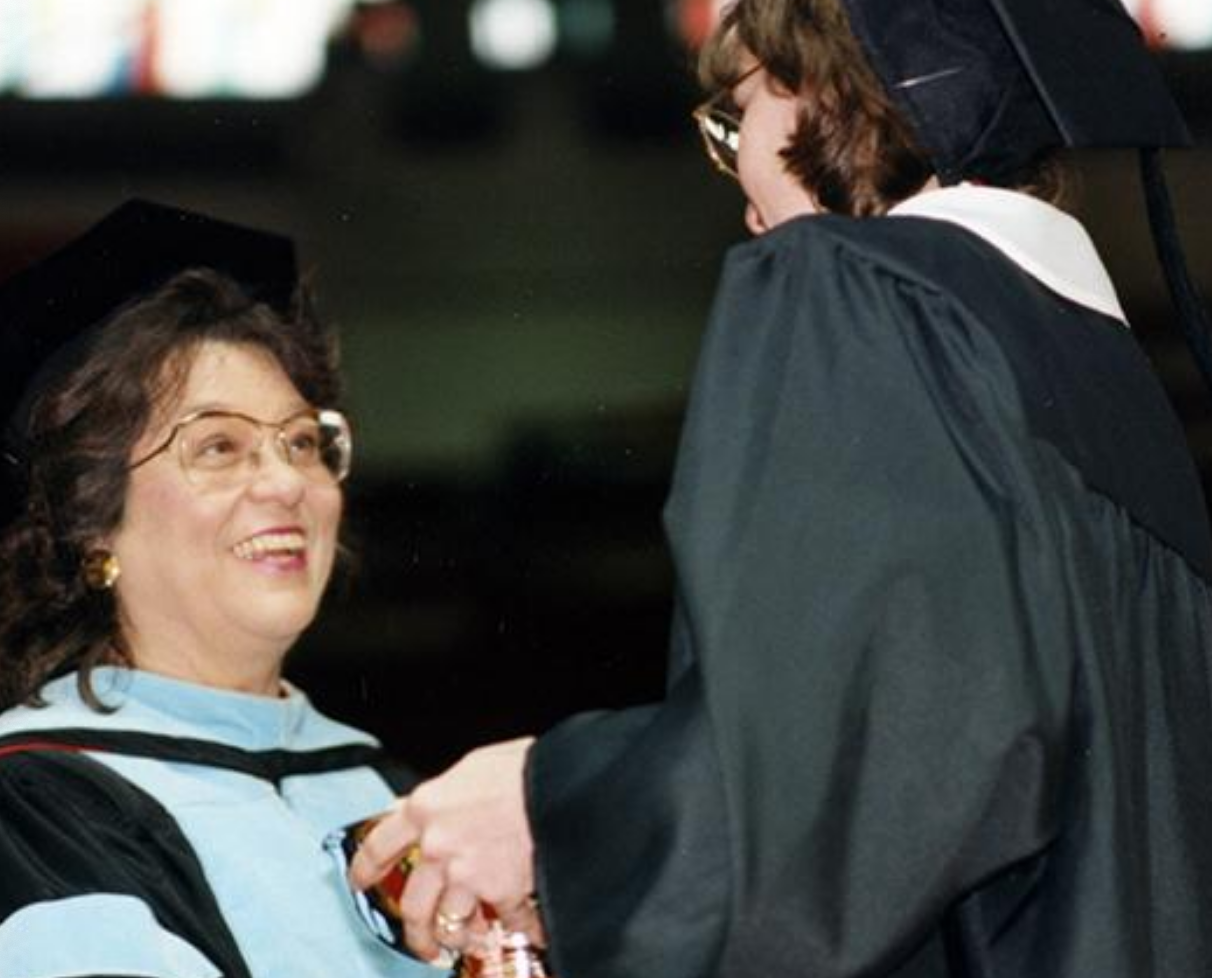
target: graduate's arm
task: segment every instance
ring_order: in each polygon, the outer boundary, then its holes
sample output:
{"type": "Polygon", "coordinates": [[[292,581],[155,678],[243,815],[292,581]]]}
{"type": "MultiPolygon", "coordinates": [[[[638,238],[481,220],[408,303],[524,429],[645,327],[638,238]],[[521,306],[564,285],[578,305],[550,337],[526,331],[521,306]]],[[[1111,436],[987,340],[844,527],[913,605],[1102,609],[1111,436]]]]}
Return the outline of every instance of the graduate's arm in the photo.
{"type": "Polygon", "coordinates": [[[724,797],[711,729],[704,707],[698,670],[689,666],[676,677],[666,700],[658,706],[584,715],[565,722],[537,740],[531,750],[528,791],[540,904],[548,934],[554,974],[576,977],[657,975],[667,978],[701,978],[714,974],[727,928],[732,882],[724,797]]]}

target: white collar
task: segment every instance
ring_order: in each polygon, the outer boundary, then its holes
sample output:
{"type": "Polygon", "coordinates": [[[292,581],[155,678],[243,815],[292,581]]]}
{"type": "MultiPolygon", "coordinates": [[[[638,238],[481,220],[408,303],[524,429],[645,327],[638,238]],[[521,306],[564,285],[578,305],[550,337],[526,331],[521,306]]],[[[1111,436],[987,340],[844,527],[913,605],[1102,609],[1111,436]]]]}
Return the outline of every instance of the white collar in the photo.
{"type": "Polygon", "coordinates": [[[921,192],[889,209],[888,216],[912,216],[941,220],[960,225],[991,244],[1040,282],[1063,297],[1128,324],[1111,280],[1088,234],[1079,222],[1050,204],[1020,192],[966,184],[921,192]]]}

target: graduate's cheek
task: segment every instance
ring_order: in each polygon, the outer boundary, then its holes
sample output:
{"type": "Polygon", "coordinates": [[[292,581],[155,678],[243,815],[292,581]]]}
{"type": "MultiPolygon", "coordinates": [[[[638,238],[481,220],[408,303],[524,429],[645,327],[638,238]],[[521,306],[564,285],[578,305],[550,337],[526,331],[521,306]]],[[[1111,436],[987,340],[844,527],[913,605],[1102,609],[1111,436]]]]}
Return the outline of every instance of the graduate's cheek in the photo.
{"type": "Polygon", "coordinates": [[[745,220],[748,228],[753,234],[760,234],[794,217],[814,213],[817,209],[810,193],[788,169],[780,153],[787,145],[797,125],[798,103],[794,96],[776,91],[764,83],[754,89],[745,106],[741,126],[738,157],[738,175],[748,201],[745,220]]]}

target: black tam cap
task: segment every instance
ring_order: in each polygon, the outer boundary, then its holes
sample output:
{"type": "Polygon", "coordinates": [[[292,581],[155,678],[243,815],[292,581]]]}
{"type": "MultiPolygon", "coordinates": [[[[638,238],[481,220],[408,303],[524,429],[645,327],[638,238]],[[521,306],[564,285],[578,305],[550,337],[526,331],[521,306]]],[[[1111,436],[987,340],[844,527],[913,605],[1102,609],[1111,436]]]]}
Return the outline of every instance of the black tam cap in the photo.
{"type": "Polygon", "coordinates": [[[118,207],[89,230],[54,253],[0,285],[0,421],[3,425],[3,441],[0,445],[0,527],[8,520],[20,492],[27,449],[29,411],[36,396],[86,355],[91,341],[121,307],[157,289],[178,273],[194,268],[207,268],[229,275],[254,298],[285,313],[290,307],[298,280],[293,244],[288,238],[148,201],[134,199],[118,207]]]}
{"type": "Polygon", "coordinates": [[[894,102],[906,116],[944,184],[975,176],[995,182],[1010,181],[1044,151],[1056,147],[1153,147],[1189,145],[1191,136],[1134,21],[1118,0],[842,0],[853,30],[894,102]]]}

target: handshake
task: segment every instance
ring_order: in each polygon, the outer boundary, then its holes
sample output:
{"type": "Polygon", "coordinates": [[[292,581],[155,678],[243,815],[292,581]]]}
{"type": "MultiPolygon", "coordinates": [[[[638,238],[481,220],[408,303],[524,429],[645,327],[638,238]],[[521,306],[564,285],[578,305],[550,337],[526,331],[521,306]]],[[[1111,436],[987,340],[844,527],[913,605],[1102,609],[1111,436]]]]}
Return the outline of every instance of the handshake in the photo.
{"type": "Polygon", "coordinates": [[[437,778],[423,783],[381,816],[346,830],[336,840],[347,862],[349,880],[361,913],[379,938],[424,960],[449,964],[460,960],[459,976],[491,978],[537,978],[548,974],[536,949],[545,946],[546,938],[534,893],[533,843],[526,813],[524,775],[531,737],[476,749],[437,778]]]}

